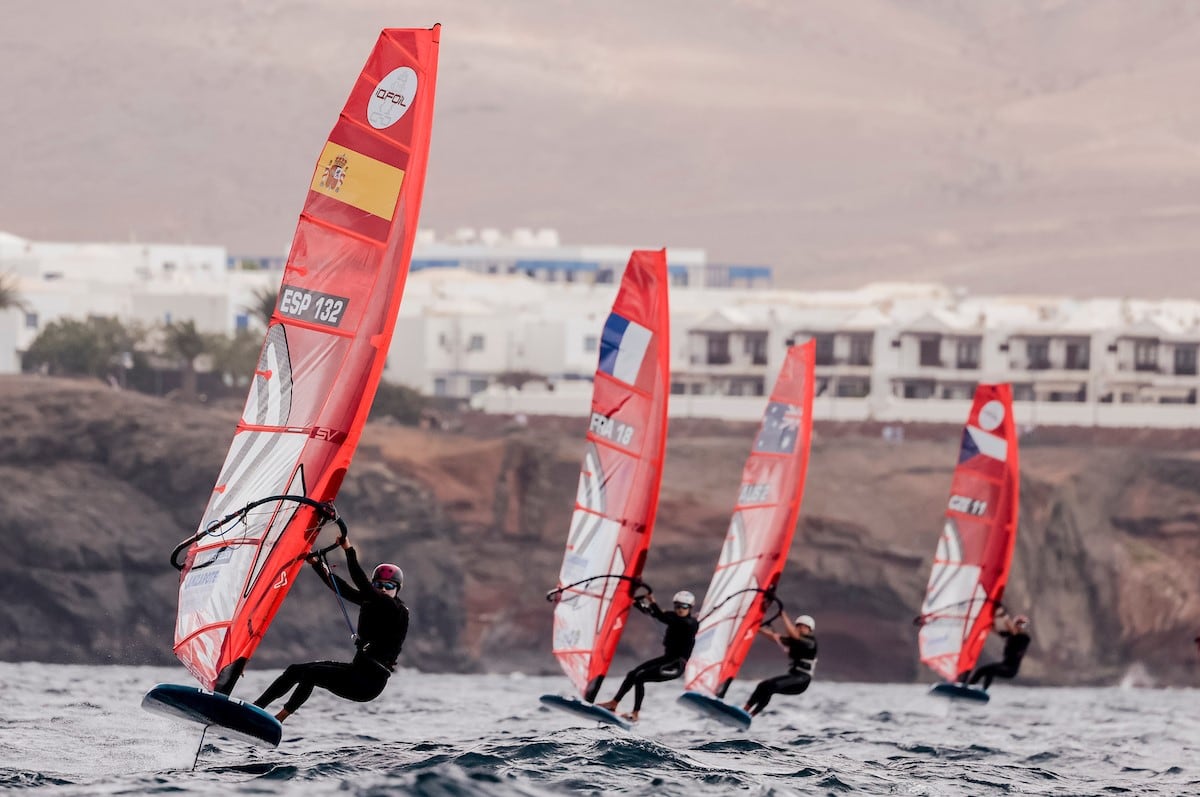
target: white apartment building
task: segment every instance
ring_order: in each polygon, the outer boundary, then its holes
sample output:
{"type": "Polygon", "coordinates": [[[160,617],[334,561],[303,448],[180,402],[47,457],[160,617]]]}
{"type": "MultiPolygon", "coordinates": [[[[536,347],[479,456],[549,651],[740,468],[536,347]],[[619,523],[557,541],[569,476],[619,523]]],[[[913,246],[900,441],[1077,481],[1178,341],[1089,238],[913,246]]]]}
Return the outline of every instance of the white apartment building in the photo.
{"type": "Polygon", "coordinates": [[[149,325],[191,319],[202,332],[229,332],[235,327],[237,310],[230,293],[237,281],[228,269],[225,247],[169,244],[80,244],[33,242],[0,231],[0,273],[12,278],[25,307],[0,312],[0,374],[20,371],[20,354],[50,322],[64,317],[84,318],[90,315],[112,316],[149,325]]]}
{"type": "MultiPolygon", "coordinates": [[[[817,417],[852,420],[961,422],[976,382],[1012,382],[1021,422],[1116,426],[1191,426],[1200,421],[1200,302],[1015,296],[974,297],[932,284],[874,284],[855,291],[799,292],[772,289],[770,268],[709,265],[701,249],[669,249],[673,414],[756,420],[789,343],[816,339],[817,417]]],[[[603,325],[632,247],[564,247],[550,231],[518,231],[506,239],[493,230],[460,230],[446,242],[421,231],[384,378],[435,395],[466,398],[485,411],[584,415],[603,325]]],[[[267,270],[241,270],[221,247],[127,244],[108,245],[35,243],[0,233],[0,273],[14,274],[27,308],[0,313],[0,373],[19,370],[19,353],[53,318],[102,314],[149,323],[193,319],[201,330],[227,333],[250,325],[255,291],[278,288],[283,260],[271,258],[267,270]]]]}

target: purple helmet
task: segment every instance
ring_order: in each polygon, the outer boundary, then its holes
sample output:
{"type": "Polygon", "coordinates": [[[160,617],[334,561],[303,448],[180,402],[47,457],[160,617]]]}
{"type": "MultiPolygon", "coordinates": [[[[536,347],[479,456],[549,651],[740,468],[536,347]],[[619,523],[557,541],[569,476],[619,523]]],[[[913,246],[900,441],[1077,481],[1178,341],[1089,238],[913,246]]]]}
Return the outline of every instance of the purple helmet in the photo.
{"type": "Polygon", "coordinates": [[[404,575],[402,569],[397,565],[388,563],[382,563],[377,566],[372,575],[372,581],[389,581],[395,583],[398,590],[403,588],[404,575]]]}

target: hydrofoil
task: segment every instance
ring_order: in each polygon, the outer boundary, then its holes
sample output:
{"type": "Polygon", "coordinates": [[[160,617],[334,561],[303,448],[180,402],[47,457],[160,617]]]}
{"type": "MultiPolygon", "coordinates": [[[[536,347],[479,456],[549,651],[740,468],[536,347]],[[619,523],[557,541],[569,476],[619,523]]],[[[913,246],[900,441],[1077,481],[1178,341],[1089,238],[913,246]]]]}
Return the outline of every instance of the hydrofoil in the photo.
{"type": "Polygon", "coordinates": [[[931,687],[930,695],[945,697],[952,699],[961,699],[979,703],[986,704],[990,698],[987,692],[981,689],[960,684],[948,683],[941,683],[931,687]]]}
{"type": "Polygon", "coordinates": [[[629,731],[632,727],[631,723],[613,712],[590,703],[583,702],[577,698],[551,694],[545,694],[540,697],[540,702],[547,706],[561,710],[593,721],[615,725],[629,731]]]}
{"type": "Polygon", "coordinates": [[[707,717],[725,725],[743,730],[747,730],[751,726],[752,719],[751,715],[739,707],[727,703],[714,697],[696,691],[685,691],[677,700],[677,702],[707,717]]]}
{"type": "Polygon", "coordinates": [[[277,747],[282,737],[282,724],[270,713],[248,702],[196,687],[173,684],[158,684],[143,697],[142,707],[151,712],[204,725],[217,735],[268,747],[277,747]]]}

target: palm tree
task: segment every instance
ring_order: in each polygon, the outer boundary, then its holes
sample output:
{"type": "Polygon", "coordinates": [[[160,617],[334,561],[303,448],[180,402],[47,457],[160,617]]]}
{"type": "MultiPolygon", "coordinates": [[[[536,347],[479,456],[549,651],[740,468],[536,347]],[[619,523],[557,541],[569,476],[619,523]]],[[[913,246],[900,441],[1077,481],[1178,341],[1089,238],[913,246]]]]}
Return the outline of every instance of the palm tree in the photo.
{"type": "Polygon", "coordinates": [[[17,280],[15,276],[7,274],[0,274],[0,312],[9,308],[25,310],[27,306],[25,302],[21,297],[17,289],[17,280]]]}
{"type": "Polygon", "coordinates": [[[166,325],[163,343],[165,354],[177,359],[182,368],[182,393],[189,398],[194,398],[197,394],[197,376],[195,366],[196,359],[203,354],[210,353],[215,347],[215,336],[198,331],[193,320],[179,322],[172,322],[166,325]]]}
{"type": "Polygon", "coordinates": [[[265,327],[269,327],[271,319],[275,310],[278,295],[277,291],[266,287],[262,287],[255,290],[253,294],[253,302],[249,305],[244,305],[242,309],[260,319],[265,327]]]}

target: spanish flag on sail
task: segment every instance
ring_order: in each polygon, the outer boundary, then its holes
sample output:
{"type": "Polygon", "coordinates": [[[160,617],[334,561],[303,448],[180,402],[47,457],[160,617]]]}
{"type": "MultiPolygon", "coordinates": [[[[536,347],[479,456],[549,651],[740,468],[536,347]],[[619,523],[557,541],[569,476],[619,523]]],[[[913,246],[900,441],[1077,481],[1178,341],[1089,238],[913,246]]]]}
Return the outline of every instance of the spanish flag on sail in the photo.
{"type": "Polygon", "coordinates": [[[346,146],[329,141],[322,151],[310,188],[314,191],[390,222],[393,216],[405,173],[400,169],[356,151],[346,146]]]}

